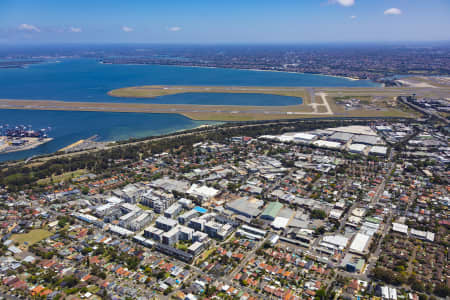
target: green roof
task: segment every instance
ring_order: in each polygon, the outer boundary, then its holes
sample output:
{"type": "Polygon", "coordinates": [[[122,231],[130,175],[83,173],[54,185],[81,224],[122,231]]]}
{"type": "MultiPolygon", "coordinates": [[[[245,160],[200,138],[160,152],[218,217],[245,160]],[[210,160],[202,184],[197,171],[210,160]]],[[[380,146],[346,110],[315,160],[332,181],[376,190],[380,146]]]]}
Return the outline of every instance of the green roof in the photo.
{"type": "Polygon", "coordinates": [[[367,217],[365,220],[372,223],[378,224],[382,223],[380,222],[382,221],[376,218],[371,217],[367,217]]]}
{"type": "Polygon", "coordinates": [[[283,206],[281,203],[277,202],[270,202],[266,207],[262,214],[264,216],[269,216],[273,218],[275,218],[279,212],[283,207],[283,206]]]}

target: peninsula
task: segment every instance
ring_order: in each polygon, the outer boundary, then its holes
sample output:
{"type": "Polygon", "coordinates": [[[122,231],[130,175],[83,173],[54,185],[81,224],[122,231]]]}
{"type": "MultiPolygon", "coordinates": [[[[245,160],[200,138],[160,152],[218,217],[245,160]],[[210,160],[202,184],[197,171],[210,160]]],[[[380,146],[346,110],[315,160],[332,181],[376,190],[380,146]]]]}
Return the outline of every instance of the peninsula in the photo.
{"type": "Polygon", "coordinates": [[[53,138],[46,138],[30,137],[16,138],[12,139],[3,135],[0,139],[0,154],[2,154],[21,151],[28,150],[35,148],[41,145],[49,142],[53,140],[53,138]]]}

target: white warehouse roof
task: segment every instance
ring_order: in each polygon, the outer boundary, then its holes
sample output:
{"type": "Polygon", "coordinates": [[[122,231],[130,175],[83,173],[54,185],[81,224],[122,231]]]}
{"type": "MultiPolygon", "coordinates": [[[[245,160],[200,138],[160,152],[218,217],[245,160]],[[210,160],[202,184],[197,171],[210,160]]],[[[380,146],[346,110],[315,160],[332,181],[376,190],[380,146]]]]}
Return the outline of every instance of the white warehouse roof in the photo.
{"type": "Polygon", "coordinates": [[[398,232],[406,234],[408,233],[408,226],[403,224],[397,223],[392,223],[393,227],[392,230],[398,232]]]}
{"type": "Polygon", "coordinates": [[[294,136],[295,139],[303,140],[307,140],[310,141],[316,138],[316,135],[305,133],[296,133],[294,136]]]}
{"type": "Polygon", "coordinates": [[[278,140],[281,142],[290,142],[294,140],[294,138],[292,136],[282,135],[278,137],[278,140]]]}
{"type": "Polygon", "coordinates": [[[320,140],[316,140],[318,141],[314,141],[313,144],[314,145],[318,147],[328,148],[333,149],[339,149],[342,145],[341,143],[337,142],[326,141],[320,140]]]}
{"type": "Polygon", "coordinates": [[[186,192],[189,194],[199,196],[206,198],[210,198],[216,196],[219,192],[218,190],[205,186],[200,186],[200,188],[197,184],[193,184],[189,190],[186,192]]]}
{"type": "Polygon", "coordinates": [[[366,149],[367,145],[354,143],[355,144],[351,144],[348,148],[349,151],[352,152],[360,153],[364,151],[366,149]]]}
{"type": "Polygon", "coordinates": [[[434,241],[435,235],[435,234],[431,232],[427,232],[419,230],[418,230],[411,228],[411,234],[420,238],[429,240],[430,241],[434,241]]]}
{"type": "Polygon", "coordinates": [[[289,222],[289,220],[288,218],[280,217],[276,217],[272,223],[271,224],[272,227],[276,229],[281,229],[286,228],[289,222]]]}
{"type": "Polygon", "coordinates": [[[338,247],[343,250],[346,246],[348,242],[348,238],[344,236],[340,235],[335,235],[331,236],[324,236],[322,241],[338,247]]]}
{"type": "Polygon", "coordinates": [[[355,125],[350,125],[352,126],[348,126],[333,128],[328,128],[328,130],[330,130],[338,132],[344,132],[348,133],[366,135],[370,135],[372,136],[377,135],[375,131],[369,126],[355,125]]]}
{"type": "Polygon", "coordinates": [[[387,147],[381,146],[374,146],[370,149],[369,153],[374,154],[382,155],[386,155],[387,151],[387,147]]]}
{"type": "Polygon", "coordinates": [[[350,251],[352,251],[358,253],[363,253],[366,248],[370,238],[369,236],[361,233],[357,233],[354,238],[353,241],[350,246],[350,251]]]}

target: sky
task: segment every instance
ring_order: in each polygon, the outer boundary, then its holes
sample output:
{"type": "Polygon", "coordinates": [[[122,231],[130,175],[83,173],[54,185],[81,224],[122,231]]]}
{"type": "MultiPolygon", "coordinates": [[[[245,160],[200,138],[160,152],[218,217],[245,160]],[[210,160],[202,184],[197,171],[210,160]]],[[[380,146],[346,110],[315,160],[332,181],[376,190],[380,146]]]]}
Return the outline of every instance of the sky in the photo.
{"type": "Polygon", "coordinates": [[[78,0],[74,1],[58,0],[0,0],[0,44],[53,43],[189,43],[194,44],[249,43],[312,43],[335,42],[365,42],[450,41],[450,0],[170,0],[78,0]]]}

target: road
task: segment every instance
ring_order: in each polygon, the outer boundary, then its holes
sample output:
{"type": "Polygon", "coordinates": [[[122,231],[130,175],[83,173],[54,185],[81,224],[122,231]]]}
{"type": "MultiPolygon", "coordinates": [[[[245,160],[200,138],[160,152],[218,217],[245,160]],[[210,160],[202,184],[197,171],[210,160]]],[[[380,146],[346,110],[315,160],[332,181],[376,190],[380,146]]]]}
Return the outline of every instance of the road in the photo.
{"type": "Polygon", "coordinates": [[[407,97],[400,97],[401,101],[405,104],[416,110],[421,112],[432,117],[434,117],[438,119],[448,125],[450,122],[449,120],[440,115],[440,114],[418,106],[410,102],[405,98],[407,97]]]}
{"type": "MultiPolygon", "coordinates": [[[[83,154],[92,153],[104,150],[109,150],[121,147],[131,146],[140,144],[145,143],[149,143],[166,139],[174,139],[187,136],[194,135],[204,134],[217,131],[217,126],[206,126],[201,130],[190,132],[180,133],[167,136],[159,137],[149,138],[145,140],[135,142],[120,144],[114,144],[105,147],[101,149],[97,149],[85,150],[77,152],[64,154],[55,154],[44,157],[38,158],[37,157],[38,161],[44,162],[48,160],[75,156],[83,154]]],[[[254,127],[275,125],[284,124],[288,125],[293,123],[290,121],[275,121],[273,122],[269,122],[252,124],[248,124],[232,126],[224,128],[226,130],[241,128],[249,128],[254,127]]],[[[6,163],[6,165],[11,167],[22,163],[21,161],[17,162],[6,163]]],[[[323,120],[315,120],[315,122],[329,121],[325,119],[323,120]]],[[[354,122],[360,119],[353,119],[354,122]]],[[[361,120],[365,120],[363,117],[361,120]]],[[[308,122],[306,119],[304,122],[308,122]]]]}
{"type": "Polygon", "coordinates": [[[243,267],[247,264],[250,259],[254,258],[255,254],[255,253],[267,240],[266,238],[258,242],[258,243],[251,251],[246,254],[245,258],[241,261],[237,267],[233,269],[233,271],[223,278],[225,281],[229,281],[233,280],[234,277],[241,269],[243,267]]]}
{"type": "MultiPolygon", "coordinates": [[[[234,276],[247,264],[251,257],[254,257],[255,252],[259,249],[266,240],[264,240],[257,244],[257,245],[236,268],[234,268],[232,272],[224,277],[220,277],[215,279],[217,282],[221,282],[230,286],[236,286],[240,289],[246,292],[259,300],[260,295],[250,288],[243,286],[238,283],[233,281],[234,276]]],[[[187,282],[191,282],[196,277],[198,277],[194,275],[200,275],[204,277],[213,277],[212,275],[206,272],[192,264],[193,265],[180,261],[179,260],[179,264],[184,267],[189,266],[191,272],[194,273],[187,282]]],[[[162,296],[161,299],[171,299],[171,296],[175,294],[175,291],[167,296],[162,296]]]]}

